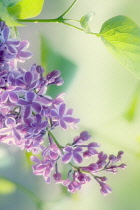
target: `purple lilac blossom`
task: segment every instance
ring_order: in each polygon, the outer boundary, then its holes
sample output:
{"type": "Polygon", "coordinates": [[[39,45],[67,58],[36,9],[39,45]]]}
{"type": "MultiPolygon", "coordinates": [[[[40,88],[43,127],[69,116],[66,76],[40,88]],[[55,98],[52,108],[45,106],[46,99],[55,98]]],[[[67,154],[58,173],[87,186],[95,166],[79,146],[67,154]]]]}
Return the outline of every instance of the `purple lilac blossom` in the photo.
{"type": "Polygon", "coordinates": [[[19,62],[23,62],[31,57],[32,53],[27,50],[29,42],[24,40],[20,41],[12,38],[10,35],[10,30],[3,21],[0,21],[0,142],[3,143],[20,147],[20,148],[32,153],[31,160],[36,163],[32,167],[33,173],[44,177],[45,181],[49,184],[52,177],[56,184],[61,184],[67,188],[69,192],[74,193],[81,189],[82,185],[85,184],[93,179],[100,185],[100,190],[103,195],[106,195],[112,191],[110,187],[107,183],[107,178],[99,175],[100,172],[107,172],[114,173],[118,172],[118,169],[123,169],[127,166],[124,164],[118,164],[121,160],[123,153],[122,151],[118,152],[117,156],[113,155],[109,155],[109,156],[102,151],[98,151],[100,144],[91,141],[91,135],[86,131],[82,131],[78,136],[74,137],[71,143],[68,142],[65,146],[60,145],[59,141],[53,136],[53,130],[57,128],[65,130],[69,127],[75,129],[80,119],[73,117],[73,109],[67,109],[64,98],[64,93],[59,94],[55,99],[47,95],[47,87],[51,85],[61,86],[64,82],[60,74],[62,73],[58,70],[55,70],[44,76],[44,69],[39,65],[33,64],[29,70],[18,67],[19,62]],[[67,173],[67,177],[64,178],[62,173],[58,172],[60,162],[65,165],[68,164],[71,168],[67,173]],[[91,160],[89,165],[86,164],[85,158],[89,158],[91,160]],[[39,153],[41,158],[36,157],[39,153]]]}

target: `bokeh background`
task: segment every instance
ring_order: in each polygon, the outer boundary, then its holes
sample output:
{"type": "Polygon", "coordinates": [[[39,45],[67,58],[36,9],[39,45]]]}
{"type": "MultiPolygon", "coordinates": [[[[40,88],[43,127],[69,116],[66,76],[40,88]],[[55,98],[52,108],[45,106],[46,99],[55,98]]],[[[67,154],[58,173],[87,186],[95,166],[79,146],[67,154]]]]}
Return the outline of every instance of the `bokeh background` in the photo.
{"type": "MultiPolygon", "coordinates": [[[[102,147],[108,154],[115,153],[119,150],[123,150],[125,153],[123,160],[128,166],[126,170],[122,170],[116,175],[108,174],[109,182],[114,192],[105,197],[100,194],[98,185],[94,180],[82,187],[81,191],[72,195],[68,193],[58,185],[46,185],[42,177],[33,176],[27,154],[14,147],[9,147],[1,144],[0,149],[0,174],[9,179],[15,181],[36,194],[35,195],[44,201],[43,210],[62,210],[66,209],[81,210],[140,210],[140,181],[139,183],[140,170],[140,81],[125,69],[118,62],[107,50],[99,38],[84,33],[77,30],[61,24],[51,23],[30,23],[19,29],[21,39],[30,40],[30,48],[34,56],[24,64],[24,68],[29,68],[33,63],[46,65],[46,71],[51,71],[59,68],[66,81],[63,88],[58,88],[58,92],[67,92],[66,102],[69,108],[74,108],[75,116],[80,117],[81,121],[78,131],[63,132],[58,130],[56,134],[63,143],[72,138],[84,129],[89,131],[93,136],[94,141],[101,143],[102,147]]],[[[91,11],[95,11],[95,16],[91,26],[93,32],[99,32],[103,22],[112,17],[118,15],[125,15],[130,17],[140,25],[140,4],[138,0],[97,0],[79,0],[71,11],[67,14],[66,18],[79,19],[84,15],[91,11]]],[[[32,198],[32,195],[20,186],[16,187],[13,183],[5,183],[4,180],[0,180],[0,210],[36,210],[37,208],[32,198]]],[[[56,18],[66,10],[72,1],[65,0],[45,0],[45,4],[42,12],[37,18],[56,18]]],[[[51,94],[56,94],[55,90],[49,90],[51,94]]]]}

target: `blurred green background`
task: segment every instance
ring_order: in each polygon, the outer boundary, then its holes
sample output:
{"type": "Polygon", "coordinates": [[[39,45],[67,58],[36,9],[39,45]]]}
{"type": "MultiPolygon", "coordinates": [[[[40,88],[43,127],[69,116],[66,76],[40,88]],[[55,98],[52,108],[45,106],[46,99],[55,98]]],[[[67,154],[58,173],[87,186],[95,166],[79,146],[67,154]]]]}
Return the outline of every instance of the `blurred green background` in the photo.
{"type": "MultiPolygon", "coordinates": [[[[109,179],[108,184],[113,188],[113,193],[105,197],[100,194],[99,187],[95,181],[89,183],[82,187],[81,191],[73,195],[68,194],[56,184],[46,185],[42,177],[33,176],[31,169],[27,163],[27,158],[25,152],[14,147],[0,146],[0,173],[1,175],[17,182],[36,194],[36,196],[44,201],[44,206],[43,210],[61,210],[65,209],[82,210],[140,210],[140,184],[139,180],[140,172],[140,93],[140,81],[125,69],[118,62],[106,49],[100,39],[76,30],[62,24],[50,23],[34,24],[29,22],[25,27],[19,28],[21,39],[30,40],[30,48],[34,56],[23,65],[28,69],[33,63],[46,65],[45,58],[47,61],[47,71],[51,71],[56,68],[63,71],[62,75],[65,79],[65,83],[64,88],[59,87],[57,93],[63,91],[67,93],[66,102],[69,108],[74,108],[75,115],[81,119],[79,131],[60,132],[62,131],[55,132],[58,138],[64,139],[64,142],[72,138],[83,129],[88,131],[93,134],[94,141],[101,143],[102,147],[108,154],[123,150],[125,153],[123,160],[128,166],[126,170],[122,171],[115,175],[108,174],[109,179]],[[45,43],[49,53],[45,53],[45,43]]],[[[92,31],[98,33],[104,21],[112,17],[118,15],[125,15],[130,17],[140,25],[140,4],[138,0],[97,0],[79,0],[71,12],[66,17],[68,18],[79,19],[84,15],[91,11],[95,11],[95,17],[91,25],[92,31]]],[[[15,189],[15,186],[7,184],[7,190],[3,189],[6,184],[0,183],[0,210],[35,210],[37,209],[31,195],[19,187],[15,189]]],[[[42,12],[39,18],[55,18],[62,14],[72,1],[65,0],[45,0],[45,4],[42,12]]],[[[55,90],[49,90],[49,93],[55,95],[55,90]]]]}

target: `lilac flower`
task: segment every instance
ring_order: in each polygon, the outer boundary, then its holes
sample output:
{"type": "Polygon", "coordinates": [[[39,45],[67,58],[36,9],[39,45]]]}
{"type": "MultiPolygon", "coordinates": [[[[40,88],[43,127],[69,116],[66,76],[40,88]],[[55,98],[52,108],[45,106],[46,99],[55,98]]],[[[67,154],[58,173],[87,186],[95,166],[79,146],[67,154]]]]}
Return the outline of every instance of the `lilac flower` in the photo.
{"type": "Polygon", "coordinates": [[[46,157],[44,156],[48,155],[49,156],[51,160],[57,160],[60,155],[61,155],[61,151],[60,150],[57,146],[57,145],[53,143],[54,144],[52,144],[48,147],[43,149],[42,154],[42,156],[46,157]]]}
{"type": "Polygon", "coordinates": [[[8,49],[11,54],[14,53],[18,52],[16,51],[16,47],[14,46],[18,46],[20,42],[20,41],[12,39],[9,38],[10,34],[10,29],[7,27],[3,29],[1,33],[0,42],[6,45],[8,49]]]}
{"type": "Polygon", "coordinates": [[[46,182],[47,183],[49,184],[50,182],[50,177],[51,171],[52,171],[54,167],[55,161],[49,159],[49,157],[47,156],[41,161],[36,157],[32,156],[31,159],[33,162],[37,162],[35,163],[37,164],[33,165],[32,169],[33,167],[33,173],[36,175],[43,175],[46,182]]]}
{"type": "Polygon", "coordinates": [[[65,131],[68,127],[67,126],[67,124],[74,124],[76,121],[76,119],[72,117],[70,111],[69,113],[69,109],[66,113],[65,110],[66,106],[63,102],[59,107],[57,111],[57,109],[52,109],[51,111],[51,115],[53,119],[53,121],[55,121],[59,122],[59,124],[65,131]]]}
{"type": "Polygon", "coordinates": [[[37,80],[34,80],[33,74],[30,72],[25,72],[23,79],[22,77],[16,79],[16,85],[20,86],[21,87],[24,89],[30,90],[34,89],[37,85],[38,84],[37,80]]]}
{"type": "Polygon", "coordinates": [[[83,154],[84,157],[88,157],[93,156],[98,154],[97,150],[95,150],[95,147],[99,147],[99,144],[94,142],[91,142],[93,143],[88,144],[87,148],[88,146],[88,150],[86,150],[83,154]]]}
{"type": "Polygon", "coordinates": [[[60,77],[61,72],[57,70],[55,70],[53,71],[48,74],[47,75],[46,77],[47,81],[47,85],[51,85],[54,84],[58,86],[61,86],[62,85],[64,81],[63,81],[62,77],[60,77]]]}
{"type": "Polygon", "coordinates": [[[33,64],[29,70],[18,67],[17,61],[23,62],[32,55],[27,49],[29,45],[29,41],[20,41],[10,38],[10,30],[3,21],[0,21],[0,142],[5,143],[9,145],[13,144],[35,155],[40,154],[39,158],[32,155],[31,160],[36,163],[32,167],[34,174],[43,176],[47,184],[49,184],[52,176],[55,182],[61,184],[67,188],[69,192],[73,193],[81,189],[82,186],[93,179],[97,181],[101,188],[100,190],[103,195],[106,195],[112,191],[110,187],[107,183],[107,177],[98,175],[101,172],[109,172],[114,173],[118,172],[118,169],[123,169],[127,166],[124,164],[118,164],[121,160],[123,153],[121,150],[117,155],[109,155],[109,156],[102,151],[97,151],[99,144],[92,141],[89,143],[86,142],[91,139],[91,135],[86,131],[82,131],[79,136],[74,138],[72,143],[68,143],[66,145],[60,145],[60,143],[54,135],[53,130],[57,127],[62,128],[65,130],[69,127],[75,129],[79,119],[77,119],[72,116],[74,110],[70,109],[66,110],[66,106],[63,93],[58,95],[55,99],[47,95],[47,87],[50,85],[56,85],[58,86],[63,84],[63,80],[60,76],[60,71],[55,70],[46,75],[44,69],[39,65],[33,64]],[[58,171],[58,169],[60,162],[63,164],[69,164],[70,169],[68,169],[67,177],[63,177],[63,174],[58,171]],[[87,164],[82,165],[82,163],[87,156],[91,161],[87,164]]]}
{"type": "Polygon", "coordinates": [[[20,144],[21,136],[19,134],[18,130],[17,130],[20,124],[16,124],[16,120],[14,118],[10,117],[8,117],[5,121],[5,123],[6,127],[1,129],[0,131],[0,135],[7,135],[5,134],[10,135],[12,134],[15,138],[16,143],[19,144],[20,144]]]}
{"type": "Polygon", "coordinates": [[[32,110],[35,110],[38,114],[41,110],[41,105],[38,103],[34,101],[36,97],[36,94],[33,92],[30,91],[25,95],[26,99],[27,100],[21,99],[18,100],[18,104],[21,105],[26,106],[24,113],[24,118],[27,118],[30,114],[32,110]]]}
{"type": "Polygon", "coordinates": [[[78,153],[82,153],[82,148],[80,147],[74,148],[70,146],[66,146],[63,150],[65,152],[67,152],[63,155],[62,160],[64,163],[69,163],[72,159],[77,163],[81,163],[82,162],[82,158],[80,154],[78,153]]]}
{"type": "Polygon", "coordinates": [[[1,96],[1,101],[2,103],[6,103],[8,100],[12,103],[17,103],[18,102],[18,98],[17,94],[13,91],[11,91],[15,89],[13,88],[12,87],[10,91],[10,89],[4,92],[1,96]]]}
{"type": "Polygon", "coordinates": [[[112,190],[109,185],[105,184],[103,182],[99,185],[101,186],[101,190],[100,190],[103,195],[106,195],[112,192],[112,190]]]}
{"type": "Polygon", "coordinates": [[[23,42],[22,40],[17,48],[17,50],[16,59],[21,62],[25,62],[25,60],[31,58],[32,54],[31,52],[25,50],[29,47],[29,42],[25,40],[23,42]]]}
{"type": "Polygon", "coordinates": [[[79,182],[75,181],[71,181],[68,185],[67,187],[69,192],[74,193],[78,190],[82,189],[81,188],[81,184],[79,182]]]}

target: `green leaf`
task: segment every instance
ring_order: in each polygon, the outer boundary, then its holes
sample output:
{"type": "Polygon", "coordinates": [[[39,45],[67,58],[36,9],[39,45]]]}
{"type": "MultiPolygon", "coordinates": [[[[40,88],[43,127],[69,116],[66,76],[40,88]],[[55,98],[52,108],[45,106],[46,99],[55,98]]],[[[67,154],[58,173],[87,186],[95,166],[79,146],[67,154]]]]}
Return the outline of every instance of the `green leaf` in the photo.
{"type": "Polygon", "coordinates": [[[41,37],[41,63],[43,67],[44,67],[46,71],[45,73],[47,73],[57,69],[61,71],[61,75],[64,80],[64,84],[62,86],[58,86],[52,85],[48,88],[47,94],[52,96],[53,97],[54,97],[60,93],[63,92],[65,92],[67,88],[71,85],[72,81],[74,78],[77,71],[77,66],[71,61],[62,55],[55,51],[53,49],[47,40],[46,37],[42,36],[41,37]]]}
{"type": "Polygon", "coordinates": [[[12,182],[8,180],[4,179],[1,178],[0,181],[0,194],[8,194],[13,193],[16,189],[16,185],[12,182]]]}
{"type": "Polygon", "coordinates": [[[6,6],[4,4],[2,0],[0,0],[0,18],[4,21],[5,21],[7,25],[12,27],[13,26],[24,26],[22,24],[17,22],[9,13],[6,6]]]}
{"type": "Polygon", "coordinates": [[[95,15],[95,13],[93,12],[91,12],[87,14],[81,18],[80,22],[81,26],[86,33],[89,33],[90,31],[90,26],[89,25],[90,23],[93,19],[95,15]]]}
{"type": "Polygon", "coordinates": [[[8,7],[13,6],[16,4],[20,1],[23,1],[21,0],[2,0],[5,6],[7,7],[10,6],[8,7]]]}
{"type": "Polygon", "coordinates": [[[42,10],[44,2],[44,0],[23,0],[19,2],[14,6],[12,7],[8,7],[8,9],[9,13],[15,17],[15,18],[22,19],[31,18],[36,16],[40,14],[42,10]]]}
{"type": "Polygon", "coordinates": [[[129,18],[125,16],[117,16],[108,20],[103,24],[99,35],[100,35],[102,40],[107,47],[110,52],[116,57],[121,64],[125,67],[134,75],[139,78],[140,78],[140,28],[134,21],[129,18]]]}

